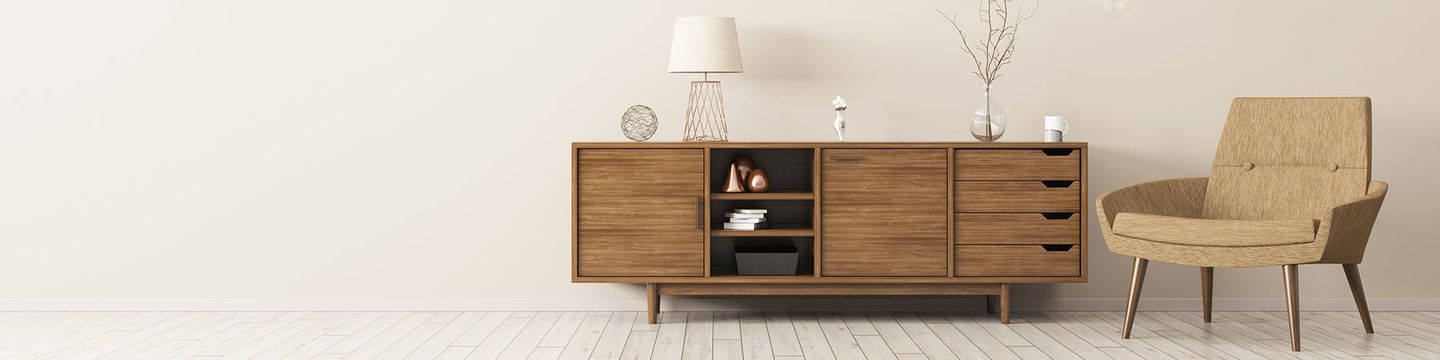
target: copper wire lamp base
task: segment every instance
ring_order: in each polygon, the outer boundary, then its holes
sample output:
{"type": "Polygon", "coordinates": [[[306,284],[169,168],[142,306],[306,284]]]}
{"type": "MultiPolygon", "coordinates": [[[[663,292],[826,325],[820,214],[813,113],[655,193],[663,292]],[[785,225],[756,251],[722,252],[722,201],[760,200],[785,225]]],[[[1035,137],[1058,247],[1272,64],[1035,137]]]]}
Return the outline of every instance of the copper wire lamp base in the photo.
{"type": "Polygon", "coordinates": [[[723,98],[719,81],[692,81],[686,115],[686,121],[683,141],[692,142],[728,142],[728,131],[725,118],[723,98]]]}

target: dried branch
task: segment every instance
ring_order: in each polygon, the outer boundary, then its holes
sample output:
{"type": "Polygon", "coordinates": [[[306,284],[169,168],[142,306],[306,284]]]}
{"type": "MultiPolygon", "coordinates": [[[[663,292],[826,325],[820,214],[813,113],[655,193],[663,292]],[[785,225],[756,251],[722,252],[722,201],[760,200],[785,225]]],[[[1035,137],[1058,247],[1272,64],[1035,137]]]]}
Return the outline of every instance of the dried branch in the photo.
{"type": "Polygon", "coordinates": [[[1010,5],[1016,0],[981,0],[978,13],[980,22],[986,25],[985,37],[972,43],[968,34],[959,25],[957,19],[959,14],[949,15],[939,9],[935,10],[949,22],[961,38],[962,50],[971,57],[976,70],[972,72],[988,86],[1001,76],[1000,70],[1009,63],[1014,54],[1020,26],[1026,21],[1034,17],[1038,10],[1038,1],[1029,13],[1025,13],[1022,5],[1015,4],[1015,13],[1011,12],[1010,5]]]}

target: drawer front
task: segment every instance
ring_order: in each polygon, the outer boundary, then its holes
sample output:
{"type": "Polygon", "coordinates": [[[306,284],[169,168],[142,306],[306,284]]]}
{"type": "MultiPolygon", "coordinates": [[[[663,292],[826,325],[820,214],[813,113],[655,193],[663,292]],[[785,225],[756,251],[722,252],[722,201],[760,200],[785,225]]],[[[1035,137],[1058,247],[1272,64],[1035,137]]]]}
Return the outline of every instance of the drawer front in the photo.
{"type": "Polygon", "coordinates": [[[999,277],[1080,276],[1080,246],[1059,245],[1050,247],[1039,245],[956,245],[955,250],[955,276],[994,276],[999,277]]]}
{"type": "Polygon", "coordinates": [[[1077,181],[958,181],[954,183],[955,211],[960,212],[1079,212],[1081,202],[1080,195],[1081,183],[1077,181]]]}
{"type": "Polygon", "coordinates": [[[960,149],[955,151],[954,175],[956,180],[1080,180],[1080,149],[1005,149],[1001,150],[985,149],[960,149]]]}
{"type": "Polygon", "coordinates": [[[1035,245],[1054,244],[1080,244],[1080,213],[955,213],[955,244],[1031,244],[1035,245]]]}

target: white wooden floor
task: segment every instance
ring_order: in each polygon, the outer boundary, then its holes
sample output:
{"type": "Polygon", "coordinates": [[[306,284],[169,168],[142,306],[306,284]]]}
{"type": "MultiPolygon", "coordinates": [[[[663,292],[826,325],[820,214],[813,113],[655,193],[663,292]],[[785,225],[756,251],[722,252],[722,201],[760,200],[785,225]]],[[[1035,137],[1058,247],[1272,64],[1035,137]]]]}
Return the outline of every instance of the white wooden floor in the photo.
{"type": "Polygon", "coordinates": [[[1303,353],[1290,353],[1284,313],[1216,312],[1214,324],[1205,324],[1195,312],[1141,312],[1131,340],[1119,340],[1120,312],[1018,313],[1007,327],[984,313],[808,313],[663,312],[661,325],[649,325],[640,312],[79,312],[0,312],[0,358],[10,359],[498,359],[1034,359],[1440,359],[1440,313],[1374,312],[1376,334],[1365,334],[1355,313],[1311,312],[1302,314],[1303,353]]]}

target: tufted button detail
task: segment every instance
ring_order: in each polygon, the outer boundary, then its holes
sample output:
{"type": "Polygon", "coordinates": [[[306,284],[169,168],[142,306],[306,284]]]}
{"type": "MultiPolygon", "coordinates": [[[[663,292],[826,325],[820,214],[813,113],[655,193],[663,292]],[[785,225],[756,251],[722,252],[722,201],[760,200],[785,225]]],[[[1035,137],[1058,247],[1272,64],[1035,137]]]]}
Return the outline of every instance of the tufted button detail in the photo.
{"type": "Polygon", "coordinates": [[[1242,167],[1245,171],[1249,171],[1253,169],[1255,166],[1255,164],[1251,162],[1245,162],[1242,166],[1242,167]]]}
{"type": "Polygon", "coordinates": [[[1332,163],[1329,168],[1330,172],[1336,172],[1338,171],[1340,167],[1338,164],[1332,163]]]}

